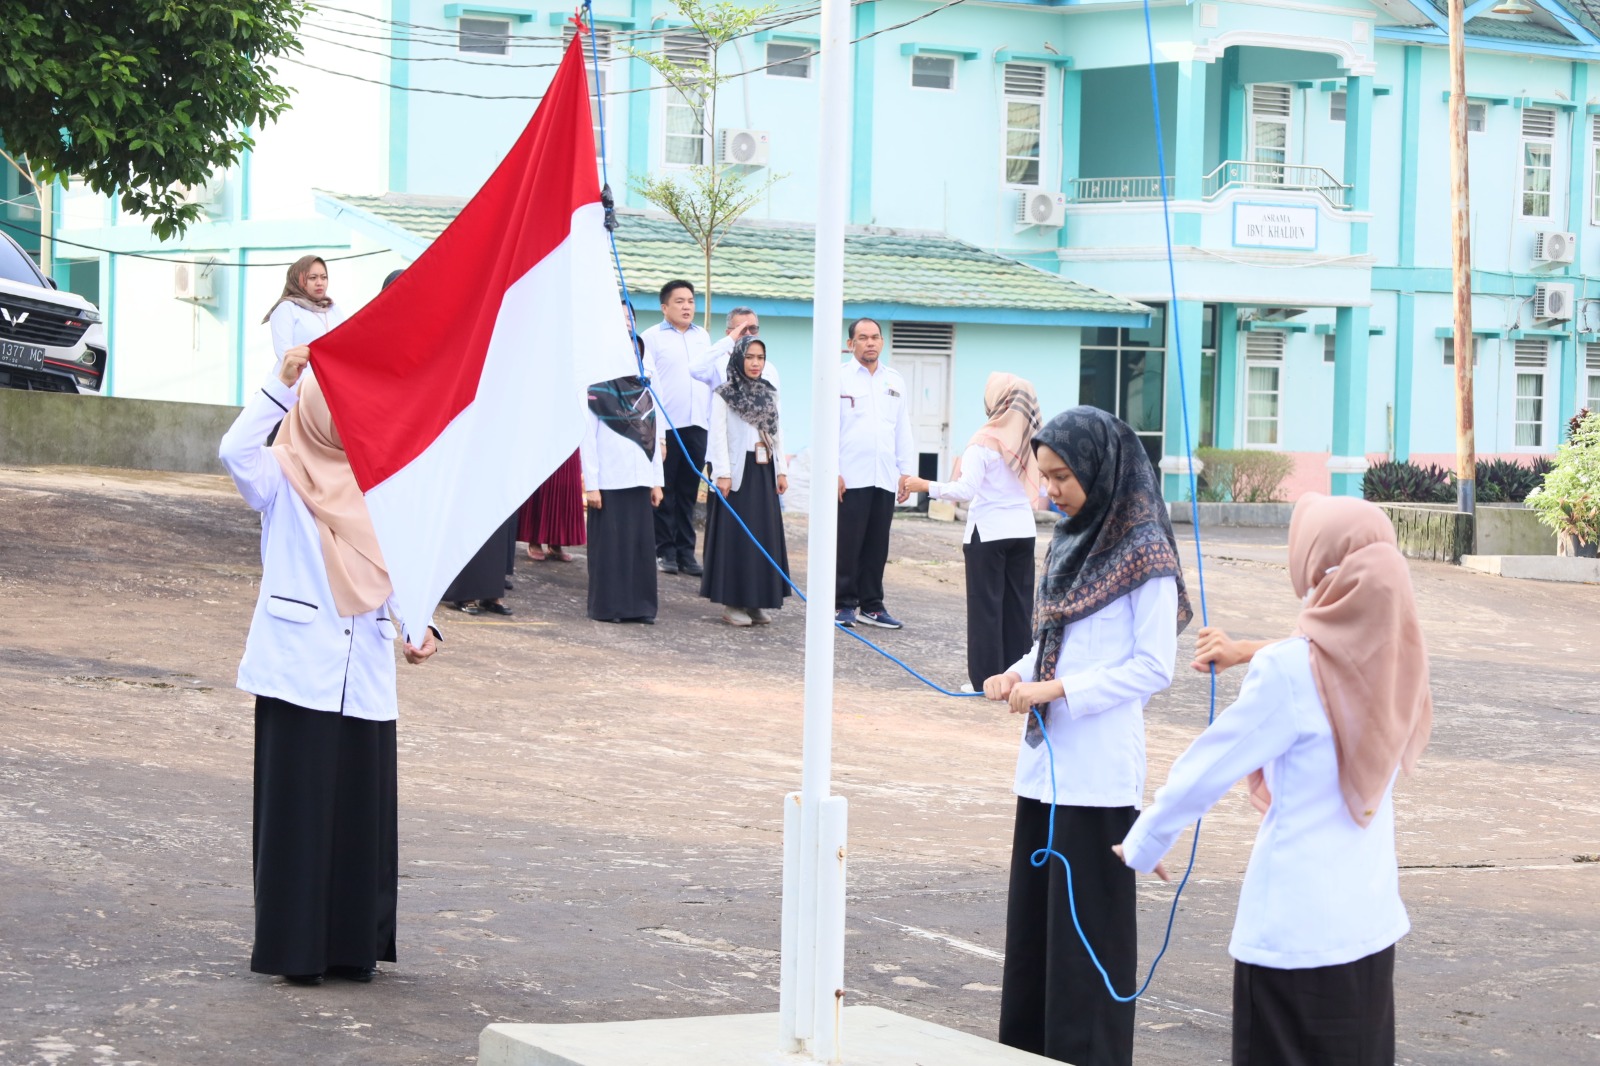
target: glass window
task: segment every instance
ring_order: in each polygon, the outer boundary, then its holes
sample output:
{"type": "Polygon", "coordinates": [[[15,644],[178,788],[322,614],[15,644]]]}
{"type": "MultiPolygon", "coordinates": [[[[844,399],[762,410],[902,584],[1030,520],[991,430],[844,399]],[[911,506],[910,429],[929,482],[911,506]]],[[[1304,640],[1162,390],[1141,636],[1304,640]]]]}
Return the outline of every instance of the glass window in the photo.
{"type": "Polygon", "coordinates": [[[1543,409],[1545,373],[1517,372],[1516,377],[1516,403],[1515,444],[1519,447],[1542,447],[1544,413],[1543,409]]]}
{"type": "MultiPolygon", "coordinates": [[[[1454,337],[1444,337],[1443,342],[1443,361],[1445,366],[1454,366],[1454,337]]],[[[1479,354],[1481,338],[1474,336],[1472,340],[1473,363],[1474,367],[1479,366],[1479,354]]]]}
{"type": "Polygon", "coordinates": [[[789,43],[771,42],[766,45],[766,74],[771,77],[810,79],[813,48],[805,45],[789,43]]]}
{"type": "Polygon", "coordinates": [[[1080,356],[1080,385],[1079,402],[1111,412],[1129,424],[1138,434],[1153,465],[1159,463],[1163,447],[1165,350],[1164,343],[1164,306],[1153,307],[1152,326],[1137,330],[1100,327],[1083,330],[1084,340],[1080,356]]]}
{"type": "Polygon", "coordinates": [[[1554,142],[1557,124],[1555,111],[1547,108],[1525,108],[1522,113],[1521,194],[1521,217],[1544,219],[1552,217],[1552,183],[1554,142]]]}
{"type": "Polygon", "coordinates": [[[1600,411],[1600,373],[1590,373],[1587,378],[1587,397],[1586,406],[1591,412],[1600,411]]]}
{"type": "Polygon", "coordinates": [[[506,20],[463,17],[458,21],[458,51],[465,53],[507,56],[512,23],[506,20]]]}
{"type": "Polygon", "coordinates": [[[1329,115],[1331,122],[1346,122],[1347,95],[1345,91],[1335,91],[1330,94],[1330,102],[1329,115]]]}
{"type": "Polygon", "coordinates": [[[1041,134],[1043,115],[1042,104],[1038,102],[1008,99],[1006,103],[1006,147],[1005,168],[1006,182],[1011,185],[1037,186],[1040,181],[1041,134]]]}
{"type": "Polygon", "coordinates": [[[911,83],[913,87],[941,90],[954,90],[956,60],[952,57],[932,55],[914,55],[911,61],[911,83]]]}
{"type": "Polygon", "coordinates": [[[1252,84],[1248,98],[1249,118],[1249,161],[1254,164],[1250,180],[1256,184],[1282,184],[1285,178],[1283,165],[1287,163],[1292,115],[1293,87],[1288,85],[1252,84]]]}
{"type": "Polygon", "coordinates": [[[666,165],[685,166],[704,164],[706,156],[706,139],[703,108],[679,95],[674,99],[669,99],[666,110],[664,156],[666,165]]]}
{"type": "Polygon", "coordinates": [[[1483,132],[1486,128],[1487,108],[1487,103],[1469,101],[1467,105],[1467,129],[1469,133],[1483,132]]]}
{"type": "Polygon", "coordinates": [[[1324,335],[1323,359],[1326,364],[1332,364],[1336,362],[1336,350],[1337,344],[1335,335],[1331,333],[1324,335]]]}
{"type": "Polygon", "coordinates": [[[0,279],[32,286],[41,286],[45,284],[43,277],[36,269],[33,262],[10,237],[0,234],[0,279]]]}
{"type": "Polygon", "coordinates": [[[1281,363],[1253,362],[1247,362],[1246,400],[1246,442],[1251,445],[1276,447],[1279,443],[1279,430],[1281,363]]]}

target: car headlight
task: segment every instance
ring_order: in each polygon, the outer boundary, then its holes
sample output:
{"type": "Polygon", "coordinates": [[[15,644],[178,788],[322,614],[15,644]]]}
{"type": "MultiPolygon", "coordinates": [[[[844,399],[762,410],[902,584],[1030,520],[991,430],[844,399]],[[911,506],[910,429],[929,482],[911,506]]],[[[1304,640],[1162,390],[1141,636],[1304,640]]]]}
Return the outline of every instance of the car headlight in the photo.
{"type": "Polygon", "coordinates": [[[102,322],[102,315],[96,310],[90,308],[88,309],[82,309],[77,313],[81,319],[88,322],[102,322]]]}

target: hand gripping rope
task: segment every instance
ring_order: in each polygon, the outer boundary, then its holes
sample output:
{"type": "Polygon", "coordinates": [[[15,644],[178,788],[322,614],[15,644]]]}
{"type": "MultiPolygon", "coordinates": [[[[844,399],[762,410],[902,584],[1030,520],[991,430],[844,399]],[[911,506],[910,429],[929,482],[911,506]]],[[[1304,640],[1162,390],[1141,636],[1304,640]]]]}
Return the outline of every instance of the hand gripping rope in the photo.
{"type": "MultiPolygon", "coordinates": [[[[1131,995],[1119,994],[1089,941],[1076,912],[1071,864],[1054,846],[1057,793],[1053,748],[1037,707],[1030,712],[1038,719],[1051,768],[1050,828],[1045,846],[1029,856],[1032,867],[1044,867],[1053,856],[1065,867],[1069,906],[1075,930],[1114,1000],[1128,1003],[1140,997],[1149,986],[1170,942],[1178,903],[1192,873],[1197,854],[1200,824],[1197,820],[1188,865],[1173,897],[1162,944],[1142,985],[1131,995]]],[[[607,166],[605,100],[598,95],[602,199],[610,248],[631,323],[635,314],[616,243],[617,222],[607,166]]],[[[1159,135],[1156,139],[1170,295],[1169,314],[1174,313],[1178,303],[1163,142],[1159,135]]],[[[710,478],[697,468],[696,474],[723,506],[762,555],[803,603],[810,603],[802,590],[772,557],[710,478]]],[[[982,692],[956,692],[941,686],[855,630],[835,623],[836,628],[896,665],[917,680],[942,695],[959,698],[982,697],[982,692]]],[[[1175,353],[1178,361],[1185,454],[1193,454],[1181,331],[1174,327],[1175,353]]],[[[1154,127],[1159,131],[1161,124],[1149,0],[1143,2],[1154,127]]],[[[585,0],[572,19],[579,32],[588,34],[596,86],[599,78],[591,0],[585,0]]],[[[1209,623],[1198,517],[1195,513],[1193,522],[1202,624],[1209,623]]],[[[639,362],[640,377],[686,458],[691,455],[659,396],[639,362]]],[[[1216,670],[1211,666],[1208,723],[1215,717],[1216,670]]],[[[1196,474],[1190,462],[1188,472],[1191,502],[1197,498],[1196,474]]]]}

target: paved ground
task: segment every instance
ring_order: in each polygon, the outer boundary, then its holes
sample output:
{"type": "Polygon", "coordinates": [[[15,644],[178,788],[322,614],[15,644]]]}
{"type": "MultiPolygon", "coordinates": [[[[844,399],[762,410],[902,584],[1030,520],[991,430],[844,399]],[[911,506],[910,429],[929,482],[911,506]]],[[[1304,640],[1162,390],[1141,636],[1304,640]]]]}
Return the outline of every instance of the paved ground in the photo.
{"type": "MultiPolygon", "coordinates": [[[[447,618],[448,647],[427,667],[402,670],[400,962],[371,985],[298,989],[248,973],[251,700],[231,687],[258,575],[256,519],[218,478],[8,468],[0,479],[0,1063],[437,1063],[473,1060],[478,1030],[491,1021],[601,1020],[776,1009],[781,794],[799,784],[801,612],[788,609],[771,629],[730,632],[684,578],[666,580],[660,626],[607,627],[582,618],[584,564],[519,564],[512,622],[447,618]]],[[[1414,929],[1399,951],[1401,1063],[1600,1063],[1600,864],[1573,861],[1600,852],[1600,594],[1593,588],[1512,583],[1432,563],[1413,569],[1433,654],[1438,725],[1421,772],[1399,788],[1401,862],[1414,929]]],[[[840,645],[835,774],[852,819],[847,977],[852,1002],[877,1004],[988,1036],[996,1021],[1016,722],[978,702],[938,698],[845,639],[840,645]]],[[[1236,790],[1209,820],[1173,945],[1139,1014],[1138,1062],[1161,1066],[1226,1060],[1230,970],[1225,946],[1255,818],[1236,790]]],[[[911,626],[883,642],[945,682],[962,681],[962,582],[957,528],[918,520],[895,525],[890,604],[911,626]]],[[[1295,610],[1276,536],[1217,531],[1206,560],[1212,618],[1248,636],[1284,633],[1295,610]]],[[[1148,712],[1153,782],[1205,720],[1205,681],[1187,672],[1148,712]]],[[[1144,958],[1153,954],[1170,895],[1156,882],[1141,887],[1144,958]]],[[[803,566],[803,524],[793,524],[791,557],[803,566]]]]}

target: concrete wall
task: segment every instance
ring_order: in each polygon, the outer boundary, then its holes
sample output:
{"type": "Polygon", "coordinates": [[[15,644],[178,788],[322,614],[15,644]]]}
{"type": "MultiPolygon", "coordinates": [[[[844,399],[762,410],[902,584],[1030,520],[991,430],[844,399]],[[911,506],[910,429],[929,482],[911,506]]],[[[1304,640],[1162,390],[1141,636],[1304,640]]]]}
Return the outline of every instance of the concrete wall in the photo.
{"type": "Polygon", "coordinates": [[[0,465],[79,465],[199,473],[222,473],[216,452],[221,438],[237,416],[238,408],[217,405],[118,398],[101,398],[0,389],[0,465]]]}

